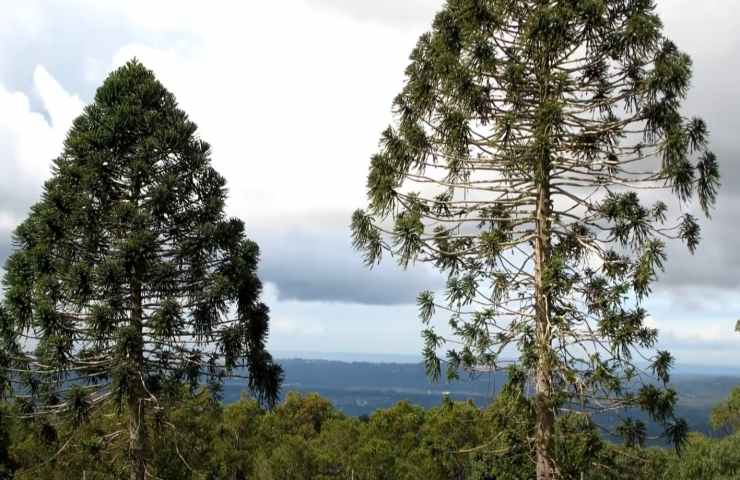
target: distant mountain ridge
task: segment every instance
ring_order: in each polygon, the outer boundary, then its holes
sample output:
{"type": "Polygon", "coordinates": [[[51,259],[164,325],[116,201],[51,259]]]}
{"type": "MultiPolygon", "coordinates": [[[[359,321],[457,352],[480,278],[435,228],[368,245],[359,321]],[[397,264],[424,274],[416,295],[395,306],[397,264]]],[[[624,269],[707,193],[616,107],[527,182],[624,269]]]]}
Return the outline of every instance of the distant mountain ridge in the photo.
{"type": "MultiPolygon", "coordinates": [[[[355,416],[368,415],[378,409],[391,407],[400,401],[406,401],[427,408],[438,406],[445,396],[458,401],[472,401],[483,408],[492,400],[506,382],[507,373],[503,371],[478,375],[474,378],[463,377],[459,381],[434,383],[428,380],[423,363],[382,363],[366,361],[343,361],[312,358],[308,359],[286,359],[278,360],[286,372],[282,392],[318,393],[331,401],[340,410],[346,414],[355,416]]],[[[687,419],[692,430],[715,436],[709,425],[709,416],[712,408],[728,397],[732,389],[740,384],[740,375],[703,373],[706,369],[698,366],[694,368],[677,368],[672,376],[672,384],[679,393],[678,415],[687,419]]],[[[245,386],[239,379],[227,380],[224,389],[224,400],[228,403],[238,399],[245,386]]],[[[608,424],[612,424],[619,419],[615,416],[601,418],[608,424]]],[[[657,433],[657,426],[650,429],[657,433]]]]}
{"type": "Polygon", "coordinates": [[[312,351],[290,350],[278,350],[272,352],[273,356],[279,360],[325,360],[352,363],[358,362],[365,363],[422,363],[422,357],[417,354],[372,353],[342,352],[328,352],[312,351]]]}
{"type": "MultiPolygon", "coordinates": [[[[422,363],[422,357],[416,354],[338,352],[306,351],[302,350],[273,350],[272,355],[280,361],[291,360],[323,360],[350,363],[411,364],[417,364],[422,363]]],[[[733,376],[740,377],[740,365],[717,365],[686,362],[677,362],[672,371],[675,375],[686,375],[733,376]]]]}

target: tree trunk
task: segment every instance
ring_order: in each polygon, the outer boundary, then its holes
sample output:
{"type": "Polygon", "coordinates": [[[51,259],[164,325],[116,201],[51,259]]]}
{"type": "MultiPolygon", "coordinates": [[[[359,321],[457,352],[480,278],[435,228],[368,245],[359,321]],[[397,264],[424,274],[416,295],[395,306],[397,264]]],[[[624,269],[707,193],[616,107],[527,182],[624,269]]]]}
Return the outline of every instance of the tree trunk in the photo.
{"type": "Polygon", "coordinates": [[[552,456],[555,418],[552,403],[552,382],[550,300],[545,283],[545,272],[550,259],[550,198],[549,159],[543,158],[540,167],[536,216],[535,263],[535,302],[536,324],[536,345],[538,361],[535,374],[535,402],[536,424],[535,440],[537,480],[550,480],[554,478],[555,468],[552,456]]]}
{"type": "Polygon", "coordinates": [[[132,285],[132,296],[133,304],[131,314],[131,325],[137,335],[135,346],[129,353],[130,359],[128,385],[129,389],[128,394],[129,421],[130,475],[130,480],[145,480],[146,466],[145,457],[147,433],[146,428],[143,377],[144,366],[143,347],[143,329],[142,325],[143,313],[141,289],[141,284],[132,285]]]}
{"type": "Polygon", "coordinates": [[[143,403],[140,398],[136,398],[130,394],[128,403],[130,412],[129,423],[130,447],[130,480],[145,480],[145,446],[146,433],[143,408],[143,403]]]}
{"type": "Polygon", "coordinates": [[[537,371],[535,408],[536,412],[536,435],[535,439],[536,447],[536,470],[537,480],[553,480],[555,468],[552,456],[552,448],[555,418],[550,403],[551,396],[550,391],[550,373],[547,369],[540,366],[537,371]]]}

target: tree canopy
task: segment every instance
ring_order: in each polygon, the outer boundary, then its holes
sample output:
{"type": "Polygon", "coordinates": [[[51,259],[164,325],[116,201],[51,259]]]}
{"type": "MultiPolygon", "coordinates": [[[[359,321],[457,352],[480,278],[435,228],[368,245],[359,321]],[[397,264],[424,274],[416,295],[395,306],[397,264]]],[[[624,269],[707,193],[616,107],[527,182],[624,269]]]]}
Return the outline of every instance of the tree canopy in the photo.
{"type": "Polygon", "coordinates": [[[740,387],[736,387],[731,393],[728,399],[720,404],[712,411],[710,419],[712,426],[717,429],[727,428],[733,431],[740,431],[740,387]]]}
{"type": "MultiPolygon", "coordinates": [[[[533,448],[529,432],[534,421],[532,404],[515,389],[508,389],[483,410],[467,402],[444,401],[435,408],[425,409],[403,402],[361,419],[345,416],[319,395],[289,393],[279,406],[267,412],[255,401],[247,398],[223,407],[207,390],[191,393],[184,389],[161,400],[167,407],[160,422],[175,427],[153,430],[149,473],[154,477],[169,480],[213,478],[235,480],[251,479],[330,480],[426,479],[431,480],[528,480],[534,477],[533,448]]],[[[658,480],[735,479],[740,468],[740,433],[718,439],[692,434],[681,456],[663,448],[637,448],[615,445],[601,439],[596,428],[579,414],[559,418],[555,433],[556,453],[564,478],[591,480],[658,480]]],[[[19,480],[85,478],[89,480],[126,478],[125,458],[118,454],[125,446],[120,438],[105,433],[115,427],[112,406],[94,411],[85,425],[77,428],[70,420],[52,424],[41,418],[21,420],[11,414],[0,415],[0,479],[13,478],[19,480]]]]}
{"type": "Polygon", "coordinates": [[[160,393],[185,381],[195,387],[206,381],[216,384],[226,375],[244,375],[256,397],[268,404],[276,402],[282,373],[265,348],[269,320],[268,309],[259,299],[262,287],[257,274],[259,247],[246,237],[243,221],[225,216],[226,180],[210,166],[210,145],[198,137],[196,126],[154,75],[135,59],[112,73],[97,91],[94,100],[74,122],[39,201],[15,233],[15,252],[8,258],[4,280],[5,296],[0,321],[2,337],[0,385],[4,394],[15,394],[24,415],[38,415],[65,410],[80,424],[88,417],[90,409],[111,400],[129,410],[133,478],[143,478],[147,454],[146,428],[147,412],[158,412],[160,393]]]}
{"type": "Polygon", "coordinates": [[[429,262],[449,278],[444,292],[423,292],[418,296],[429,373],[437,378],[442,372],[438,352],[447,345],[448,374],[503,367],[512,356],[532,379],[537,400],[538,478],[547,480],[555,475],[551,440],[555,414],[575,405],[586,412],[637,405],[667,424],[666,434],[680,444],[686,433],[686,423],[672,416],[677,394],[667,386],[673,357],[666,351],[653,352],[658,337],[642,304],[667,261],[666,240],[681,239],[692,253],[700,242],[700,227],[694,209],[709,215],[719,188],[718,158],[708,149],[708,128],[702,119],[686,117],[680,108],[690,88],[691,59],[665,36],[653,0],[448,0],[412,53],[403,90],[393,101],[397,122],[382,133],[379,153],[372,157],[367,183],[368,207],[352,215],[353,242],[372,266],[387,252],[405,267],[415,262],[429,262]],[[442,315],[449,317],[448,328],[441,333],[434,323],[442,315]]]}

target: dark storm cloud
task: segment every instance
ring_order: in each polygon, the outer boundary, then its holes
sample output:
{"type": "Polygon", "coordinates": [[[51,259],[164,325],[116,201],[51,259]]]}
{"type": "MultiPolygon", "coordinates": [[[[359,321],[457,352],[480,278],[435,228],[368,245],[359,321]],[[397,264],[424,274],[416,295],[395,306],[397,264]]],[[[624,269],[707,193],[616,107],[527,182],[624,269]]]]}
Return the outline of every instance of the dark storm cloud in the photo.
{"type": "Polygon", "coordinates": [[[740,26],[740,4],[734,1],[717,2],[718,10],[706,9],[703,3],[686,0],[676,0],[672,2],[658,2],[658,8],[665,25],[666,34],[692,57],[694,75],[684,110],[686,117],[699,116],[706,121],[710,131],[710,149],[717,155],[720,166],[722,186],[719,193],[717,209],[709,221],[696,209],[692,212],[701,219],[702,241],[696,254],[692,256],[677,242],[670,242],[668,249],[669,257],[665,274],[661,276],[658,288],[663,290],[688,292],[692,286],[721,288],[732,291],[740,291],[740,187],[740,144],[738,140],[738,120],[740,116],[740,97],[737,93],[737,86],[740,75],[740,56],[736,54],[740,46],[740,37],[737,33],[740,26]]]}
{"type": "MultiPolygon", "coordinates": [[[[381,264],[371,270],[364,265],[360,254],[354,251],[348,238],[349,232],[336,231],[325,234],[314,234],[295,230],[284,234],[270,232],[254,235],[253,239],[259,243],[262,255],[259,274],[263,282],[271,282],[277,286],[280,300],[316,301],[376,305],[396,305],[415,304],[416,296],[423,290],[440,288],[443,284],[441,277],[430,272],[421,266],[404,271],[397,266],[392,258],[385,257],[381,264]]],[[[0,227],[0,272],[12,250],[12,230],[0,227]]]]}
{"type": "Polygon", "coordinates": [[[685,248],[675,242],[669,244],[669,258],[666,271],[660,280],[661,288],[669,289],[675,286],[705,286],[739,290],[740,286],[740,235],[740,145],[737,140],[737,120],[740,116],[740,99],[735,92],[737,79],[740,75],[740,58],[728,51],[710,63],[695,54],[694,80],[685,111],[687,116],[700,115],[707,123],[710,130],[710,149],[717,155],[720,167],[721,183],[716,209],[708,220],[695,207],[691,210],[700,220],[702,228],[702,241],[695,255],[689,255],[685,248]],[[724,71],[721,75],[715,62],[721,64],[724,71]],[[729,83],[728,78],[734,79],[729,83]]]}
{"type": "Polygon", "coordinates": [[[397,267],[393,259],[386,256],[380,265],[371,270],[363,264],[361,254],[352,249],[349,228],[319,233],[297,230],[279,234],[272,232],[259,233],[253,237],[260,245],[262,256],[260,275],[262,280],[277,284],[280,298],[290,300],[354,303],[373,305],[398,305],[415,303],[416,297],[423,290],[438,288],[444,284],[439,276],[420,266],[404,271],[397,267]]]}
{"type": "Polygon", "coordinates": [[[668,290],[678,287],[712,287],[736,290],[740,290],[740,230],[740,215],[738,211],[740,204],[740,195],[723,195],[719,205],[711,220],[702,220],[702,240],[695,255],[690,255],[684,246],[677,242],[669,243],[666,270],[660,279],[659,288],[668,290]]]}

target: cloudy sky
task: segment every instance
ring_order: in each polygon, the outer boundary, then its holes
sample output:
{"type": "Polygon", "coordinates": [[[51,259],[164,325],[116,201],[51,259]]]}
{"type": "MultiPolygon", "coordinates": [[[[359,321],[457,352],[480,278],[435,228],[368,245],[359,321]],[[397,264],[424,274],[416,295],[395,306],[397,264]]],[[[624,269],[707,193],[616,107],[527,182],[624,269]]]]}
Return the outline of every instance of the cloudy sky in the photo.
{"type": "MultiPolygon", "coordinates": [[[[199,126],[201,136],[213,145],[215,167],[229,180],[229,213],[246,220],[250,236],[260,244],[263,256],[261,270],[272,315],[271,348],[276,351],[312,351],[417,355],[421,344],[414,300],[418,291],[439,286],[440,279],[424,267],[402,273],[390,263],[368,272],[352,248],[348,226],[351,212],[364,204],[366,172],[380,133],[391,120],[390,103],[402,85],[406,60],[419,35],[427,29],[442,0],[284,0],[236,2],[45,0],[6,1],[0,31],[0,262],[9,254],[11,232],[37,198],[53,157],[59,154],[66,131],[109,71],[136,56],[157,75],[199,126]]],[[[713,148],[722,161],[723,185],[718,210],[704,231],[704,243],[694,257],[677,248],[648,306],[664,342],[684,363],[739,365],[740,336],[732,332],[740,313],[740,147],[737,141],[740,99],[736,88],[740,69],[740,3],[735,0],[659,0],[667,34],[695,59],[693,90],[686,105],[687,114],[704,116],[711,128],[713,148]]]]}

